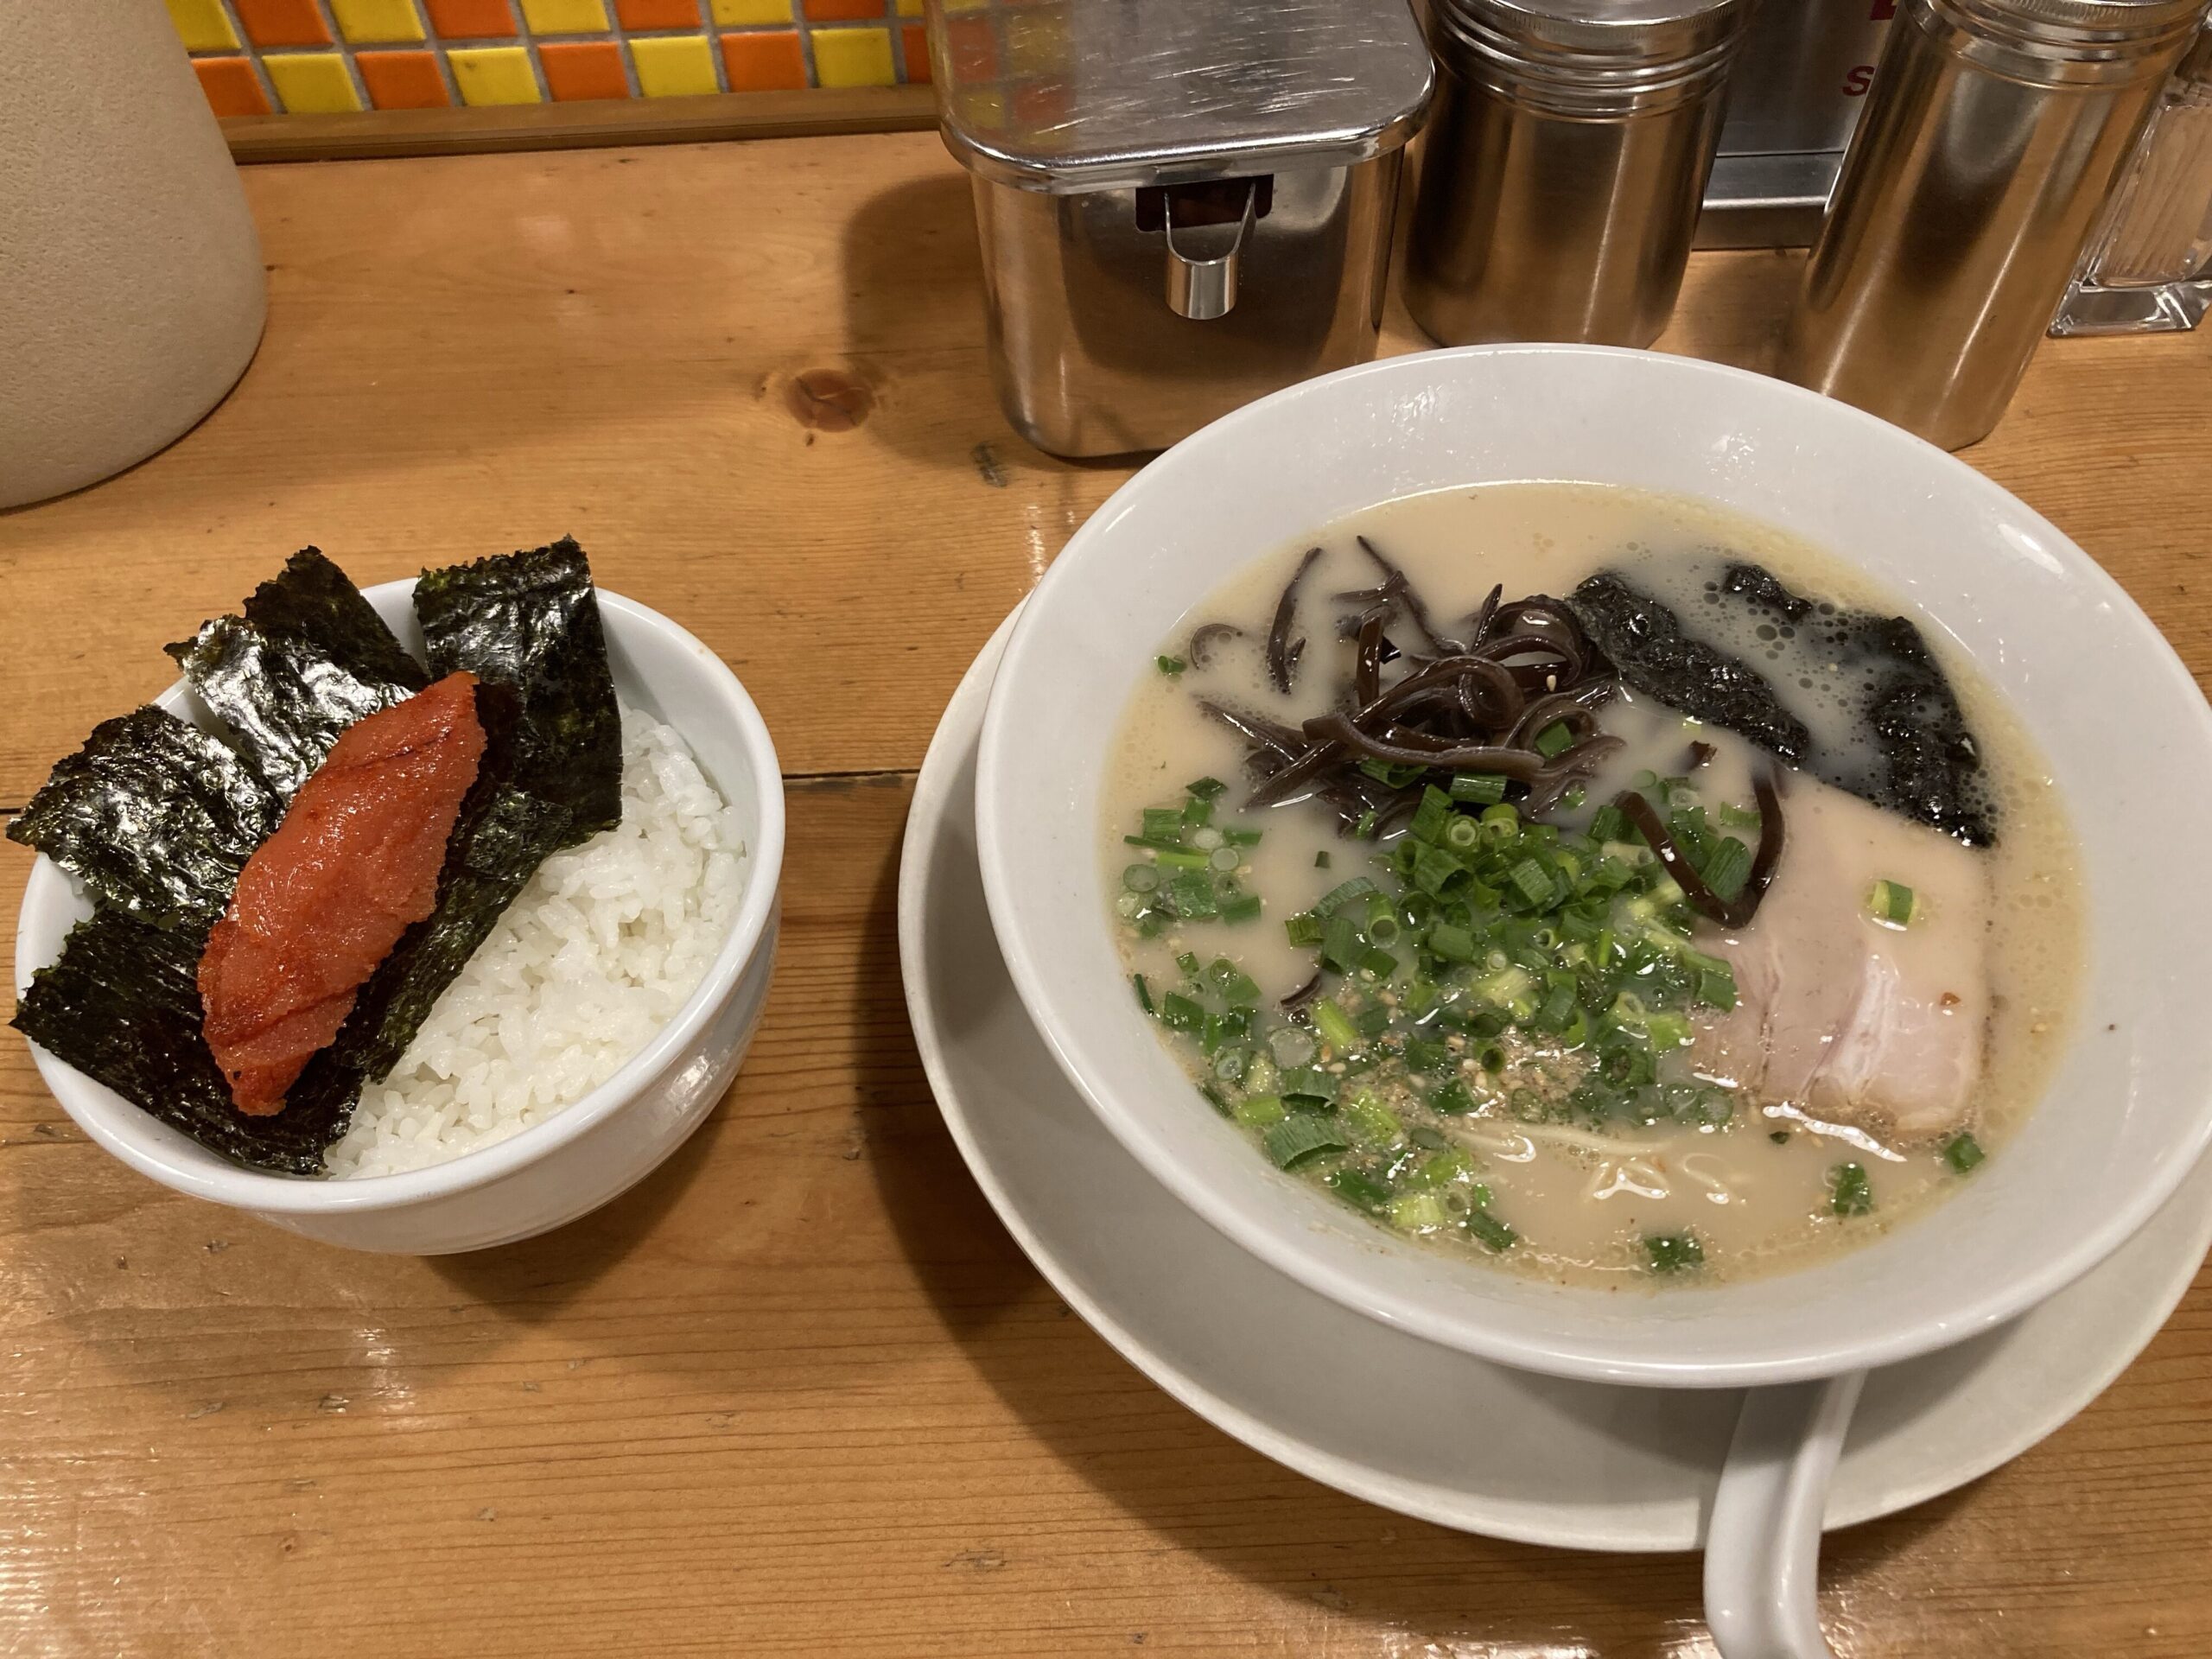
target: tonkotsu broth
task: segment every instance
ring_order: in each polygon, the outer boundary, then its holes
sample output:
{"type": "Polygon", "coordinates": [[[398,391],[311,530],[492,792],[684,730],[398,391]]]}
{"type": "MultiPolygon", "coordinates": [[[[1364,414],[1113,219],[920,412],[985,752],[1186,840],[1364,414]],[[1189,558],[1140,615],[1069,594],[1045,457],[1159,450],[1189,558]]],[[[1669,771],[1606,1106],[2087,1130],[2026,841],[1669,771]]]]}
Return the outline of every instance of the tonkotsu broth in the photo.
{"type": "MultiPolygon", "coordinates": [[[[1386,893],[1395,882],[1371,867],[1379,846],[1342,834],[1335,815],[1311,801],[1244,811],[1246,742],[1198,709],[1207,695],[1293,726],[1333,706],[1354,647],[1336,639],[1335,619],[1354,607],[1331,596],[1376,584],[1377,572],[1354,545],[1363,533],[1404,569],[1446,633],[1500,583],[1506,599],[1567,593],[1599,569],[1619,572],[1694,622],[1700,587],[1723,556],[1756,561],[1802,595],[1855,609],[1911,614],[1847,566],[1777,531],[1691,501],[1603,486],[1548,483],[1500,485],[1409,498],[1360,513],[1252,566],[1187,613],[1159,651],[1178,662],[1195,626],[1225,620],[1245,632],[1212,643],[1206,664],[1148,675],[1124,720],[1104,793],[1102,856],[1109,899],[1122,896],[1126,867],[1154,855],[1126,843],[1147,810],[1180,806],[1192,779],[1221,779],[1215,823],[1262,831],[1233,876],[1263,907],[1256,920],[1177,920],[1150,939],[1117,921],[1128,964],[1155,1000],[1184,977],[1178,957],[1227,960],[1255,982],[1262,1018],[1315,972],[1315,948],[1291,944],[1283,925],[1352,876],[1371,873],[1386,893]],[[1297,628],[1308,643],[1290,696],[1268,685],[1262,648],[1278,596],[1307,546],[1325,550],[1301,588],[1297,628]]],[[[1540,1116],[1512,1077],[1527,1046],[1507,1036],[1517,1064],[1493,1077],[1455,1051],[1443,1075],[1465,1073],[1477,1108],[1446,1118],[1422,1110],[1419,1091],[1390,1102],[1410,1141],[1394,1168],[1441,1170],[1432,1198],[1378,1203],[1377,1220],[1482,1261],[1574,1283],[1689,1282],[1773,1271],[1869,1241],[1972,1177],[1947,1160],[1944,1142],[1809,1129],[1790,1106],[1735,1107],[1724,1126],[1669,1121],[1594,1134],[1540,1116]],[[1689,1234],[1703,1251],[1695,1272],[1663,1274],[1651,1240],[1689,1234]],[[1870,1211],[1839,1214],[1835,1170],[1847,1162],[1864,1169],[1870,1211]],[[1508,1247],[1492,1249],[1468,1228],[1474,1210],[1508,1224],[1508,1247]]],[[[2000,839],[1973,856],[1989,861],[1988,1046],[1968,1124],[1975,1147],[1993,1153],[2037,1094],[2065,1040],[2085,934],[2074,841],[2044,766],[2008,710],[1963,665],[1938,651],[1979,746],[2000,839]]],[[[1627,691],[1598,712],[1600,727],[1630,741],[1590,785],[1587,806],[1554,821],[1584,820],[1643,767],[1665,775],[1692,736],[1717,750],[1695,781],[1708,802],[1748,804],[1759,753],[1741,739],[1627,691]]],[[[1714,641],[1763,671],[1810,727],[1831,734],[1845,717],[1823,705],[1822,664],[1768,657],[1789,646],[1769,632],[1714,641]]],[[[1196,1038],[1161,1030],[1199,1085],[1215,1079],[1196,1038]]],[[[1326,1182],[1331,1159],[1299,1172],[1326,1182]]],[[[1418,643],[1401,622],[1390,635],[1409,647],[1418,643]]]]}

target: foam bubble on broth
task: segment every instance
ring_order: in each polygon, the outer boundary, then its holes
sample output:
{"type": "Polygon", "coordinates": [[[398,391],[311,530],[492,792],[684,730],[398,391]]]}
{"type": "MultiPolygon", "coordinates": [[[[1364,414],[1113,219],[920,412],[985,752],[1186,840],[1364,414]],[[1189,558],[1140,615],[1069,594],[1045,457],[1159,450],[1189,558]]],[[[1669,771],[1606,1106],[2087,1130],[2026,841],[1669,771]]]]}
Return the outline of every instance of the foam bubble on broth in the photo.
{"type": "MultiPolygon", "coordinates": [[[[1724,559],[1757,563],[1796,593],[1836,607],[1919,617],[1853,568],[1786,534],[1698,502],[1607,486],[1533,482],[1439,492],[1366,510],[1251,565],[1186,614],[1159,651],[1180,657],[1195,626],[1220,620],[1243,628],[1179,676],[1148,675],[1131,702],[1108,771],[1101,859],[1109,899],[1134,850],[1122,841],[1143,808],[1177,803],[1189,780],[1210,775],[1230,785],[1220,802],[1227,817],[1245,792],[1244,742],[1198,712],[1195,696],[1208,692],[1294,725],[1329,708],[1351,648],[1333,638],[1332,594],[1375,585],[1376,569],[1354,550],[1354,536],[1366,533],[1407,572],[1446,634],[1498,583],[1509,601],[1535,593],[1563,595],[1599,569],[1611,569],[1670,605],[1695,632],[1698,594],[1724,559]],[[1293,695],[1281,697],[1266,681],[1263,637],[1284,581],[1315,541],[1326,550],[1306,583],[1299,616],[1306,651],[1293,695]]],[[[1794,1268],[1882,1236],[1962,1184],[1935,1145],[1897,1145],[1878,1156],[1828,1136],[1739,1112],[1724,1131],[1662,1124],[1638,1133],[1634,1154],[1592,1154],[1489,1111],[1448,1124],[1457,1146],[1481,1145],[1479,1177],[1521,1240],[1499,1255],[1451,1229],[1424,1236],[1480,1262],[1573,1283],[1651,1282],[1643,1236],[1688,1228],[1705,1243],[1704,1281],[1794,1268]],[[1876,1207],[1848,1219],[1830,1213],[1830,1172],[1842,1160],[1866,1167],[1876,1207]],[[1664,1166],[1666,1197],[1641,1194],[1637,1161],[1664,1166]]],[[[1976,737],[2000,835],[1988,858],[1993,902],[1986,957],[1993,1012],[1971,1125],[1980,1147],[1994,1157],[2054,1068],[2076,997],[2086,932],[2075,842],[2046,767],[2012,713],[1937,630],[1923,628],[1976,737]]],[[[1313,974],[1313,950],[1290,945],[1281,923],[1365,868],[1373,845],[1338,837],[1332,815],[1300,804],[1249,815],[1264,836],[1236,874],[1267,906],[1257,923],[1182,922],[1158,940],[1124,940],[1131,969],[1172,980],[1179,951],[1230,958],[1256,982],[1268,1007],[1313,974]]],[[[1711,638],[1768,676],[1791,709],[1829,742],[1847,738],[1850,688],[1778,675],[1753,626],[1750,640],[1711,638]]],[[[1694,734],[1717,746],[1714,775],[1748,779],[1758,752],[1709,726],[1694,734]]]]}

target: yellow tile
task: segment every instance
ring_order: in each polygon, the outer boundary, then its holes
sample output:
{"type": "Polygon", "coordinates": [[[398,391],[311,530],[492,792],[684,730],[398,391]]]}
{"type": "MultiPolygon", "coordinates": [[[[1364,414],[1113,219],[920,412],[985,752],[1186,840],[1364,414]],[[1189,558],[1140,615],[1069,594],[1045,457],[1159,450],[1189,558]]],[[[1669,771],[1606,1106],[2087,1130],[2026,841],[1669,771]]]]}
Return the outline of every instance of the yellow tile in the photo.
{"type": "Polygon", "coordinates": [[[522,9],[530,29],[535,35],[606,33],[609,26],[603,0],[521,0],[522,9]]]}
{"type": "Polygon", "coordinates": [[[897,0],[896,9],[899,15],[906,16],[918,16],[924,14],[925,8],[924,0],[897,0]]]}
{"type": "Polygon", "coordinates": [[[1063,14],[1040,10],[1012,11],[1005,16],[1005,63],[1008,73],[1019,75],[1042,75],[1060,73],[1069,67],[1070,55],[1066,22],[1063,14]]]}
{"type": "Polygon", "coordinates": [[[719,90],[710,47],[703,36],[634,38],[630,43],[640,91],[646,97],[669,97],[714,92],[719,90]]]}
{"type": "Polygon", "coordinates": [[[1004,96],[994,89],[969,89],[958,94],[964,124],[972,128],[983,130],[996,130],[1004,124],[1006,105],[1004,96]]]}
{"type": "Polygon", "coordinates": [[[328,53],[264,54],[261,60],[287,113],[353,111],[362,107],[340,54],[328,53]]]}
{"type": "Polygon", "coordinates": [[[983,10],[988,4],[988,0],[943,0],[943,10],[948,12],[960,12],[983,10]]]}
{"type": "Polygon", "coordinates": [[[818,85],[823,88],[894,85],[896,79],[888,32],[883,29],[814,29],[811,33],[818,85]]]}
{"type": "Polygon", "coordinates": [[[789,23],[792,18],[792,0],[712,0],[712,16],[718,24],[742,26],[789,23]]]}
{"type": "Polygon", "coordinates": [[[526,50],[519,46],[449,49],[447,56],[464,103],[472,106],[530,104],[542,101],[526,50]]]}
{"type": "Polygon", "coordinates": [[[209,51],[237,48],[239,42],[219,0],[168,0],[168,10],[174,26],[187,48],[194,51],[209,51]]]}
{"type": "Polygon", "coordinates": [[[333,15],[346,41],[356,43],[378,43],[423,41],[425,34],[412,0],[331,0],[333,15]]]}

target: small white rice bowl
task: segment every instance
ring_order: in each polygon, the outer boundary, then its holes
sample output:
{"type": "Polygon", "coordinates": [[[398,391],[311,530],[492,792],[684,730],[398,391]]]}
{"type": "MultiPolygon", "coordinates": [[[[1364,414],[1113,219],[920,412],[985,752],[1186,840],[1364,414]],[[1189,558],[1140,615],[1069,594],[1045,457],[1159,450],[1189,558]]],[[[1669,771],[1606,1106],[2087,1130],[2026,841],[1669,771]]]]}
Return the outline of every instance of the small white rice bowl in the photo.
{"type": "Polygon", "coordinates": [[[620,824],[546,861],[445,993],[390,1074],[364,1088],[348,1131],[324,1154],[327,1173],[341,1179],[416,1170],[499,1141],[561,1111],[605,1082],[682,1007],[720,951],[744,892],[746,852],[739,823],[674,728],[627,708],[623,710],[623,817],[620,824]]]}

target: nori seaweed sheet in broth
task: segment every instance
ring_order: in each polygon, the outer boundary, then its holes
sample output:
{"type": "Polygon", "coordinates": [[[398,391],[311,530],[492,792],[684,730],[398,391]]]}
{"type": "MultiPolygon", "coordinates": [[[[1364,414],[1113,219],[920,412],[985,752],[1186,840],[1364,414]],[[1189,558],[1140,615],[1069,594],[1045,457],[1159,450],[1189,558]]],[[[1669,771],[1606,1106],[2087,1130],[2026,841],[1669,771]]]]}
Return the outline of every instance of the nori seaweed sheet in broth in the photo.
{"type": "Polygon", "coordinates": [[[1851,722],[1871,734],[1872,741],[1844,747],[1823,741],[1758,668],[1698,637],[1673,607],[1609,571],[1588,577],[1573,590],[1569,601],[1626,682],[1692,716],[1735,732],[1840,789],[1974,845],[1993,845],[1997,831],[1980,753],[1953,688],[1916,626],[1904,617],[1823,607],[1795,594],[1760,565],[1738,560],[1726,564],[1704,595],[1724,634],[1791,642],[1852,690],[1851,722]]]}
{"type": "Polygon", "coordinates": [[[480,672],[478,703],[490,743],[448,842],[433,914],[410,930],[361,989],[338,1039],[312,1060],[278,1113],[255,1118],[238,1114],[202,1035],[197,962],[250,855],[280,822],[284,805],[348,724],[418,690],[430,680],[334,563],[308,548],[246,601],[244,616],[216,619],[174,653],[237,747],[151,707],[103,725],[79,753],[64,760],[10,835],[47,853],[82,880],[96,907],[21,999],[13,1023],[42,1047],[215,1152],[257,1170],[318,1175],[324,1149],[344,1133],[362,1084],[391,1070],[441,995],[548,855],[620,819],[620,715],[582,550],[566,539],[553,547],[424,575],[417,608],[456,666],[480,672]]]}

